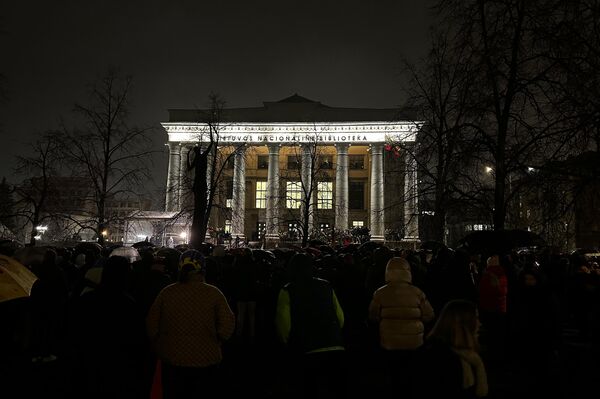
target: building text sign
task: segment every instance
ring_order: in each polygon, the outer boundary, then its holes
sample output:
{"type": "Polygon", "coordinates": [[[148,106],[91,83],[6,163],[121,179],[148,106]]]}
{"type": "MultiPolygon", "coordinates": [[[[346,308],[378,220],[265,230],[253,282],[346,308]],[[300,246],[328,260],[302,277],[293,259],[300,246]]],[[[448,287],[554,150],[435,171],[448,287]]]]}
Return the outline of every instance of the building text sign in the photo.
{"type": "MultiPolygon", "coordinates": [[[[361,144],[395,142],[408,142],[415,141],[418,126],[414,123],[399,123],[395,124],[385,123],[373,123],[369,124],[330,124],[318,126],[293,125],[287,124],[273,125],[230,125],[222,127],[217,134],[219,143],[226,144],[240,144],[244,143],[257,145],[274,144],[287,144],[291,145],[305,143],[315,143],[324,145],[340,143],[361,144]]],[[[168,134],[170,142],[208,142],[210,138],[205,125],[199,124],[171,123],[162,123],[168,134]]]]}

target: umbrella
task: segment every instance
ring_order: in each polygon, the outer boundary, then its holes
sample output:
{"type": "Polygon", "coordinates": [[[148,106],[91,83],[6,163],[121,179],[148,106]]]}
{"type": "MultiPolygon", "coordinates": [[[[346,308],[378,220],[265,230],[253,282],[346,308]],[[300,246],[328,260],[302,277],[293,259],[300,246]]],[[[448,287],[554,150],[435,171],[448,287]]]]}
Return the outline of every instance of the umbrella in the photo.
{"type": "Polygon", "coordinates": [[[146,247],[155,247],[155,244],[152,243],[148,241],[141,241],[133,244],[132,243],[132,247],[138,249],[146,247]]]}
{"type": "Polygon", "coordinates": [[[132,263],[137,260],[141,258],[137,249],[132,247],[117,247],[110,253],[110,257],[115,256],[121,256],[126,258],[129,259],[130,263],[132,263]]]}
{"type": "Polygon", "coordinates": [[[13,257],[20,263],[27,266],[31,266],[35,263],[39,263],[43,262],[44,256],[49,247],[44,246],[34,247],[30,246],[28,247],[24,247],[19,249],[14,253],[13,257]]]}
{"type": "Polygon", "coordinates": [[[367,252],[372,251],[381,246],[382,246],[382,244],[378,242],[372,241],[368,241],[364,243],[363,243],[359,246],[357,250],[359,251],[363,251],[367,252]]]}
{"type": "Polygon", "coordinates": [[[276,259],[276,258],[273,252],[266,250],[259,249],[255,249],[253,250],[252,251],[253,257],[257,260],[261,260],[272,261],[276,259]]]}
{"type": "Polygon", "coordinates": [[[173,257],[179,259],[181,252],[173,248],[165,247],[163,247],[155,251],[155,256],[160,257],[166,258],[173,257]]]}
{"type": "Polygon", "coordinates": [[[440,250],[446,248],[446,245],[443,243],[438,241],[434,241],[430,240],[431,241],[424,241],[420,246],[420,248],[424,250],[429,250],[433,252],[431,253],[436,253],[440,250]]]}
{"type": "Polygon", "coordinates": [[[459,246],[464,248],[471,252],[487,253],[496,252],[506,253],[516,248],[540,246],[546,245],[539,235],[528,231],[520,230],[499,230],[497,231],[479,231],[470,233],[458,242],[459,246]]]}
{"type": "Polygon", "coordinates": [[[0,240],[0,253],[5,255],[12,256],[18,249],[23,248],[23,245],[18,242],[19,241],[9,240],[0,240]]]}
{"type": "Polygon", "coordinates": [[[14,259],[4,255],[0,255],[0,302],[2,302],[17,298],[26,297],[30,295],[33,284],[37,279],[35,275],[24,266],[14,259]]]}
{"type": "Polygon", "coordinates": [[[316,248],[323,245],[328,245],[327,243],[322,240],[318,239],[311,239],[310,241],[309,239],[308,245],[316,248]]]}

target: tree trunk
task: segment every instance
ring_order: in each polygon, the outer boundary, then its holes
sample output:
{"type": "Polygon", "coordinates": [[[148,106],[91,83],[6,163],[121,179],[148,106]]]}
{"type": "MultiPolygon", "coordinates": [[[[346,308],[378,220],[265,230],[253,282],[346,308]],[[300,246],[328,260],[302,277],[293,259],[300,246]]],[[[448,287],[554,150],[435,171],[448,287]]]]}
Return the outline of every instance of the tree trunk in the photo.
{"type": "Polygon", "coordinates": [[[208,201],[208,190],[206,177],[207,173],[208,159],[208,153],[202,151],[201,147],[194,147],[194,160],[192,164],[194,171],[193,194],[194,192],[194,209],[191,229],[190,246],[193,248],[199,248],[204,241],[206,233],[209,216],[208,201]]]}
{"type": "Polygon", "coordinates": [[[504,170],[504,166],[500,164],[497,167],[495,178],[494,203],[493,216],[494,230],[505,230],[506,213],[506,203],[505,199],[506,187],[506,174],[504,170]]]}
{"type": "Polygon", "coordinates": [[[432,239],[435,241],[440,242],[445,244],[445,227],[446,229],[445,220],[447,211],[443,205],[436,205],[434,208],[434,213],[432,223],[433,227],[432,230],[432,239]]]}

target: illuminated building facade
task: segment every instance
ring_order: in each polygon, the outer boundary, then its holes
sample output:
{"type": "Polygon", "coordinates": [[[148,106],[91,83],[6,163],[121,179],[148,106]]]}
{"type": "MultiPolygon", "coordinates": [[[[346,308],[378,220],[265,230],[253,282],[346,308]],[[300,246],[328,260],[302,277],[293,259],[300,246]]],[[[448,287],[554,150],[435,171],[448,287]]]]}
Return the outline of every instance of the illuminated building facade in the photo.
{"type": "MultiPolygon", "coordinates": [[[[369,228],[372,239],[381,241],[393,234],[395,238],[410,241],[418,241],[417,169],[410,157],[389,151],[390,143],[410,144],[416,142],[417,124],[397,109],[369,109],[332,107],[295,95],[280,101],[263,103],[263,107],[249,108],[228,108],[222,111],[218,128],[220,181],[214,185],[216,206],[211,214],[210,227],[247,240],[274,239],[291,234],[299,225],[302,198],[310,192],[310,231],[345,230],[362,226],[369,228]]],[[[162,124],[168,135],[169,156],[165,212],[188,211],[191,204],[188,193],[190,177],[186,163],[191,147],[208,143],[208,125],[198,120],[198,110],[169,110],[169,121],[162,124]]]]}

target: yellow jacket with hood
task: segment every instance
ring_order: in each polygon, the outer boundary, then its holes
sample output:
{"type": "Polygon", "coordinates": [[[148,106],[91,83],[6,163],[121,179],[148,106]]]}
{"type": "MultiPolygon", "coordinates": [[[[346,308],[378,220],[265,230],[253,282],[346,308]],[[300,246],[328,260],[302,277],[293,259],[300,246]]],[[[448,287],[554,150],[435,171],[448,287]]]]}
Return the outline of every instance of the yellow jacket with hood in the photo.
{"type": "Polygon", "coordinates": [[[424,324],[434,319],[434,312],[424,293],[417,287],[413,286],[409,263],[404,258],[394,257],[388,262],[385,275],[387,284],[375,291],[369,307],[369,318],[373,321],[379,322],[380,346],[388,350],[415,350],[423,344],[424,324]]]}

